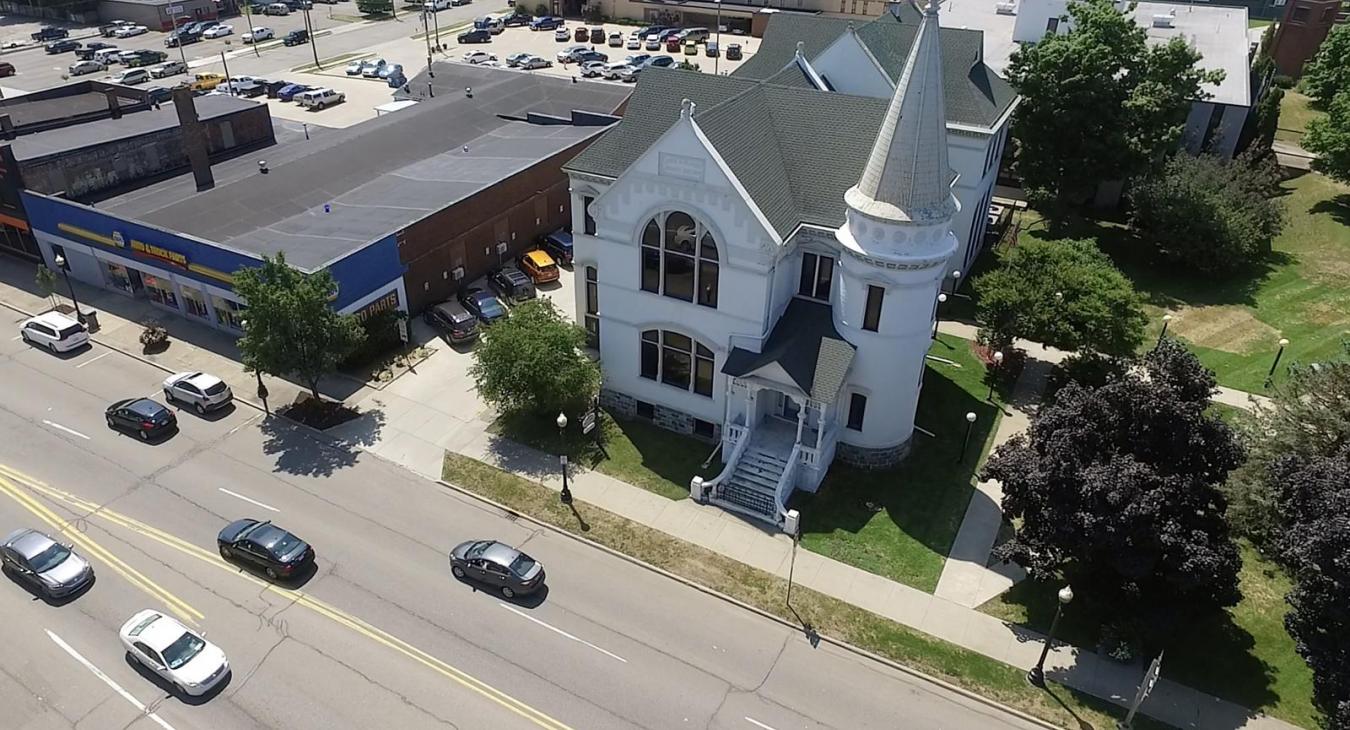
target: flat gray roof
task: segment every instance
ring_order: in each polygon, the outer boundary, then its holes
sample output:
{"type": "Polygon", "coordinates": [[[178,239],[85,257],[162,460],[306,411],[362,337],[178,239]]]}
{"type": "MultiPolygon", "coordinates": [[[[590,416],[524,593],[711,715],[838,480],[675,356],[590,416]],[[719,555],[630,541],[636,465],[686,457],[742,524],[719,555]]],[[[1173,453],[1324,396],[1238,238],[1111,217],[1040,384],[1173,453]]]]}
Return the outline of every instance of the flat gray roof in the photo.
{"type": "Polygon", "coordinates": [[[436,81],[458,89],[404,110],[277,148],[268,148],[232,162],[228,182],[219,175],[214,189],[197,194],[190,173],[172,181],[194,192],[186,194],[165,182],[162,198],[139,191],[99,203],[99,209],[263,256],[285,251],[288,261],[303,269],[314,270],[604,131],[604,126],[543,125],[501,118],[538,111],[561,115],[561,109],[609,113],[630,92],[627,87],[454,64],[438,69],[436,81]],[[258,173],[258,159],[268,160],[268,174],[258,173]],[[474,87],[471,100],[462,93],[465,86],[474,87]]]}
{"type": "MultiPolygon", "coordinates": [[[[125,114],[117,119],[108,118],[20,136],[10,143],[17,160],[25,161],[177,127],[179,123],[177,112],[172,103],[166,103],[159,109],[148,109],[125,114]]],[[[258,102],[225,95],[206,95],[194,99],[199,119],[208,120],[257,106],[258,102]]],[[[106,109],[106,101],[102,93],[84,96],[96,96],[106,109]]]]}

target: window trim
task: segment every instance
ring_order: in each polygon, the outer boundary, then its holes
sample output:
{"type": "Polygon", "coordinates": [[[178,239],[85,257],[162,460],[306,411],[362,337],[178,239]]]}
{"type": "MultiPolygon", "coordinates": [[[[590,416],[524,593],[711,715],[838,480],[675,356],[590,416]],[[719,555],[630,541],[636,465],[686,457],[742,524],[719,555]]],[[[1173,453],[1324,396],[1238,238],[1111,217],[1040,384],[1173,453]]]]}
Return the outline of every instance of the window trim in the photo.
{"type": "Polygon", "coordinates": [[[682,209],[661,210],[645,219],[638,235],[640,276],[639,283],[640,290],[697,305],[717,309],[720,290],[720,275],[721,253],[718,234],[699,217],[682,209]],[[681,251],[667,245],[667,227],[669,216],[681,213],[694,223],[694,234],[691,251],[681,251]],[[677,256],[687,260],[691,268],[691,289],[689,298],[667,291],[668,258],[672,256],[677,256]],[[648,285],[648,256],[655,253],[655,280],[652,286],[648,285]],[[656,244],[647,242],[648,234],[654,224],[656,231],[656,244]],[[706,286],[705,275],[709,270],[714,283],[710,289],[706,286]],[[707,253],[704,248],[705,241],[710,242],[711,252],[707,253]]]}
{"type": "Polygon", "coordinates": [[[861,432],[865,425],[865,421],[868,398],[866,394],[859,391],[851,391],[849,401],[845,427],[849,430],[861,432]],[[855,410],[858,412],[857,425],[854,425],[854,416],[855,410]],[[857,403],[857,399],[861,399],[861,406],[855,409],[857,403]]]}
{"type": "Polygon", "coordinates": [[[833,282],[837,261],[832,255],[811,250],[802,250],[798,286],[796,295],[810,300],[828,303],[833,292],[833,282]],[[829,272],[829,277],[824,283],[825,292],[821,296],[821,283],[820,278],[823,262],[828,262],[829,272]],[[807,282],[806,277],[808,255],[816,260],[811,268],[811,279],[807,282]],[[810,292],[803,292],[803,285],[809,286],[810,292]]]}
{"type": "Polygon", "coordinates": [[[886,291],[885,287],[869,283],[864,304],[862,327],[864,331],[878,332],[883,309],[886,291]],[[873,294],[876,294],[875,305],[875,312],[873,309],[873,294]]]}
{"type": "Polygon", "coordinates": [[[711,399],[716,389],[716,351],[704,344],[696,337],[676,329],[655,328],[639,330],[639,346],[640,352],[638,374],[640,378],[711,399]],[[687,357],[688,361],[687,381],[684,385],[669,381],[666,366],[668,350],[671,355],[687,357]],[[667,341],[672,336],[688,340],[690,349],[684,350],[667,341]],[[700,369],[707,367],[707,393],[699,389],[700,369]],[[649,353],[655,353],[655,371],[649,375],[646,369],[649,353]]]}

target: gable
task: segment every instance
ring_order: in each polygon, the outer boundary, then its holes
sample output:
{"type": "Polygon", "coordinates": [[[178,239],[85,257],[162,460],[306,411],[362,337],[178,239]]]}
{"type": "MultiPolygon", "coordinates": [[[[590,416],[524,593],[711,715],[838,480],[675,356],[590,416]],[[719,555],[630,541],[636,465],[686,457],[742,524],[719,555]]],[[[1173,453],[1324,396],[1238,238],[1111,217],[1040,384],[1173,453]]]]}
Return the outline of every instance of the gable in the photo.
{"type": "Polygon", "coordinates": [[[843,93],[890,99],[896,86],[855,33],[846,31],[809,63],[825,79],[833,90],[843,93]]]}

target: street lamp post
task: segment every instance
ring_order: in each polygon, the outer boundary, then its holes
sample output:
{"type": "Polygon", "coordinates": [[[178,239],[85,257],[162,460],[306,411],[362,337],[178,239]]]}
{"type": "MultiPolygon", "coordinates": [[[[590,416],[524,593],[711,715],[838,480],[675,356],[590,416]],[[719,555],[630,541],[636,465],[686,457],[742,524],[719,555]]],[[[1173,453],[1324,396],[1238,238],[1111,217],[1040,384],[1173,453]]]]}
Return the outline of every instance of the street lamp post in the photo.
{"type": "Polygon", "coordinates": [[[227,38],[224,42],[224,47],[220,54],[224,71],[227,81],[227,89],[231,95],[237,95],[237,91],[230,82],[230,75],[226,58],[226,52],[230,46],[230,42],[227,38]]]}
{"type": "Polygon", "coordinates": [[[941,306],[949,300],[945,293],[939,293],[937,297],[937,303],[934,309],[934,322],[932,332],[932,339],[936,339],[939,330],[941,310],[941,306]]]}
{"type": "Polygon", "coordinates": [[[1004,359],[1004,354],[1000,351],[996,351],[993,355],[994,367],[990,379],[990,385],[989,392],[986,399],[992,401],[996,383],[1001,371],[1001,366],[1004,359]]]}
{"type": "MultiPolygon", "coordinates": [[[[565,453],[560,453],[560,461],[562,472],[562,489],[560,495],[561,502],[565,505],[571,505],[573,501],[573,497],[569,487],[568,476],[568,460],[565,453]]],[[[560,412],[556,419],[556,423],[559,429],[560,439],[560,451],[565,452],[566,448],[565,433],[565,429],[568,423],[568,419],[564,413],[560,412]]]]}
{"type": "Polygon", "coordinates": [[[310,12],[313,2],[301,5],[304,16],[306,29],[314,60],[315,66],[322,71],[322,66],[319,60],[315,38],[315,32],[312,23],[310,12]]]}
{"type": "Polygon", "coordinates": [[[174,33],[179,50],[182,62],[186,70],[188,64],[185,53],[185,50],[180,33],[180,20],[186,20],[186,16],[176,16],[173,21],[174,33]]]}
{"type": "Polygon", "coordinates": [[[955,270],[951,273],[952,283],[951,294],[954,296],[959,285],[959,281],[961,277],[961,273],[959,270],[955,270]]]}
{"type": "Polygon", "coordinates": [[[1274,375],[1283,353],[1290,341],[1286,338],[1281,338],[1278,342],[1279,348],[1269,371],[1264,385],[1267,388],[1271,387],[1274,375]]]}
{"type": "Polygon", "coordinates": [[[429,78],[434,78],[434,73],[432,70],[432,56],[431,41],[430,20],[428,16],[435,14],[424,7],[423,11],[424,37],[426,49],[427,65],[427,69],[429,78]]]}
{"type": "Polygon", "coordinates": [[[968,425],[965,434],[962,447],[958,459],[958,463],[964,462],[968,448],[969,441],[972,433],[973,427],[977,417],[974,412],[968,412],[965,416],[968,425]]]}
{"type": "Polygon", "coordinates": [[[75,312],[77,321],[83,323],[85,319],[80,309],[69,273],[67,266],[67,259],[61,254],[57,254],[54,258],[54,262],[62,271],[67,284],[70,296],[75,312]]]}
{"type": "Polygon", "coordinates": [[[438,51],[442,50],[439,40],[439,29],[438,14],[434,11],[431,13],[435,35],[435,43],[434,48],[438,51]]]}
{"type": "Polygon", "coordinates": [[[1162,317],[1163,326],[1160,332],[1156,346],[1160,346],[1166,335],[1169,326],[1173,315],[1167,314],[1162,317]]]}
{"type": "Polygon", "coordinates": [[[1037,663],[1034,667],[1029,670],[1026,676],[1027,681],[1034,686],[1043,688],[1045,686],[1044,663],[1054,639],[1056,629],[1062,614],[1063,608],[1073,600],[1074,595],[1071,587],[1067,585],[1058,591],[1058,605],[1050,627],[1049,633],[1037,663]]]}
{"type": "Polygon", "coordinates": [[[260,52],[258,47],[259,41],[251,35],[253,31],[253,28],[251,24],[251,2],[246,0],[244,4],[244,13],[248,29],[247,31],[252,39],[250,44],[255,52],[255,57],[260,58],[260,52]]]}

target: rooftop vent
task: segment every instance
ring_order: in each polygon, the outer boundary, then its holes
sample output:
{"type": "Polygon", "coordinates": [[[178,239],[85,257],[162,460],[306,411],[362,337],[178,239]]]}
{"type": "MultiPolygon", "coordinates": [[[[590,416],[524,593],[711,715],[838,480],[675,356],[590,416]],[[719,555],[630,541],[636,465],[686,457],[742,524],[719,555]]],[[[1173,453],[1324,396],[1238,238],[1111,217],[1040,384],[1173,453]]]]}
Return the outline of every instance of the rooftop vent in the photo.
{"type": "Polygon", "coordinates": [[[1003,1],[995,3],[996,13],[1002,15],[1016,15],[1016,3],[1014,2],[1003,1]]]}

